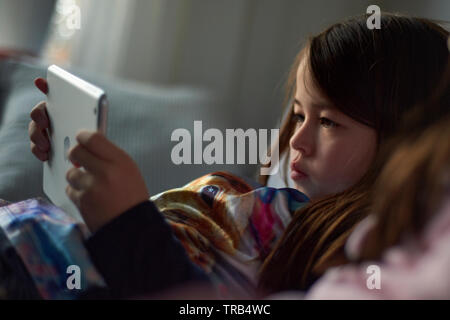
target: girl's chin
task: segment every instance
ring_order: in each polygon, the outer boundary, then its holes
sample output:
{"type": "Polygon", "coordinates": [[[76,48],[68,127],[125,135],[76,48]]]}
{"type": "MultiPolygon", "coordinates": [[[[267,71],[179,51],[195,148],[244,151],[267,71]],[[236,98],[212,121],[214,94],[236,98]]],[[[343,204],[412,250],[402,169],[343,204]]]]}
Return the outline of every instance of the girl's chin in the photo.
{"type": "Polygon", "coordinates": [[[301,192],[306,195],[309,199],[311,199],[310,195],[306,188],[301,185],[301,184],[294,182],[295,189],[301,192]]]}
{"type": "Polygon", "coordinates": [[[310,201],[313,201],[321,197],[323,195],[317,190],[313,190],[315,189],[311,186],[308,186],[305,182],[307,181],[305,181],[298,183],[294,181],[294,183],[295,189],[301,192],[307,196],[310,201]]]}

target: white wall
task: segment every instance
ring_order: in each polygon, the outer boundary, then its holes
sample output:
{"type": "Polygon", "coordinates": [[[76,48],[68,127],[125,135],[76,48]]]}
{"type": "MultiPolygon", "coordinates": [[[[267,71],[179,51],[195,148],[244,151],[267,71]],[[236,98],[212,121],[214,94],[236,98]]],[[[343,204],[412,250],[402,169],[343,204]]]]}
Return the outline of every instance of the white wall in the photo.
{"type": "Polygon", "coordinates": [[[408,14],[422,17],[450,22],[450,1],[448,0],[384,0],[379,1],[382,10],[395,12],[396,11],[408,14]]]}

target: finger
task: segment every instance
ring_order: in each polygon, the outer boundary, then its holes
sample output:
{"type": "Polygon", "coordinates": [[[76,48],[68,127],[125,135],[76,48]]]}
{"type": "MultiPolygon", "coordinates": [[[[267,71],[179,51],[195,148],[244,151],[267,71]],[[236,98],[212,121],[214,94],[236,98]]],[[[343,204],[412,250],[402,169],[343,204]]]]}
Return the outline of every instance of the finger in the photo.
{"type": "Polygon", "coordinates": [[[32,141],[31,144],[31,149],[32,153],[40,160],[43,161],[47,161],[49,157],[47,152],[44,152],[39,149],[32,141]]]}
{"type": "Polygon", "coordinates": [[[86,170],[94,175],[103,175],[104,171],[108,167],[108,163],[104,160],[98,157],[90,152],[81,144],[77,144],[77,145],[71,148],[68,153],[68,157],[71,162],[80,166],[83,166],[86,170]]]}
{"type": "Polygon", "coordinates": [[[44,152],[48,152],[50,148],[50,144],[45,132],[37,126],[35,121],[30,121],[28,130],[29,132],[29,136],[31,141],[36,144],[39,149],[44,152]]]}
{"type": "Polygon", "coordinates": [[[30,113],[30,116],[32,120],[36,121],[40,128],[44,129],[49,127],[49,120],[48,115],[46,109],[46,105],[45,101],[42,101],[33,108],[30,113]]]}
{"type": "Polygon", "coordinates": [[[90,152],[99,158],[109,162],[115,162],[127,155],[125,152],[110,141],[100,132],[96,131],[81,130],[77,133],[76,138],[78,142],[82,145],[90,152]]]}
{"type": "Polygon", "coordinates": [[[71,187],[74,189],[79,191],[88,189],[90,187],[92,180],[90,174],[79,169],[74,168],[72,167],[67,171],[66,175],[66,179],[71,187]]]}
{"type": "Polygon", "coordinates": [[[35,85],[39,90],[45,94],[49,93],[48,92],[48,85],[46,79],[42,78],[36,78],[34,81],[35,85]]]}

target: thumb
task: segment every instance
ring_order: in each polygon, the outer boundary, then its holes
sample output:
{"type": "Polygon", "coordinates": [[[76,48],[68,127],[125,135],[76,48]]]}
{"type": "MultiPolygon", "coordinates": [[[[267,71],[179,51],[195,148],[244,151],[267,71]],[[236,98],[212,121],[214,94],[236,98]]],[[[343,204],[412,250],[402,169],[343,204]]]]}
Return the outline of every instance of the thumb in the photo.
{"type": "Polygon", "coordinates": [[[101,133],[97,131],[90,131],[83,129],[78,132],[76,136],[77,141],[87,149],[91,153],[99,158],[110,162],[114,162],[123,157],[126,156],[126,153],[109,140],[101,133]]]}

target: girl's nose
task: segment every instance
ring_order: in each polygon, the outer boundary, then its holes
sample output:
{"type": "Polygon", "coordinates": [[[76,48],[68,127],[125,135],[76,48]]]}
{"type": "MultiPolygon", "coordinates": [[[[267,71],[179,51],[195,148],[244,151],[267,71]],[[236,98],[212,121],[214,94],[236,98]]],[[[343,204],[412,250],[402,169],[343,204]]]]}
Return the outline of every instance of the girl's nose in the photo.
{"type": "Polygon", "coordinates": [[[295,131],[290,140],[290,148],[299,151],[304,156],[310,156],[313,152],[314,147],[313,142],[313,128],[305,122],[295,129],[295,131]]]}

